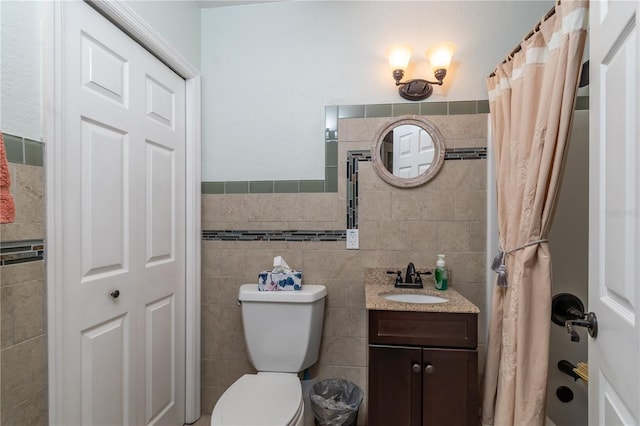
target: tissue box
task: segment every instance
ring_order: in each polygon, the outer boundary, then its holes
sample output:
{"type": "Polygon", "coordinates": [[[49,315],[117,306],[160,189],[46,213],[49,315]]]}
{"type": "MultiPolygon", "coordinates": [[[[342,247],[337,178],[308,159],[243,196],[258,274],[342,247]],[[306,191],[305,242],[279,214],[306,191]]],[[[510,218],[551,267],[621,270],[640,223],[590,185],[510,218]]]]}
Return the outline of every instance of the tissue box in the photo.
{"type": "Polygon", "coordinates": [[[261,291],[277,291],[302,290],[302,272],[300,271],[293,270],[289,272],[274,273],[270,271],[263,271],[259,273],[258,288],[261,291]]]}

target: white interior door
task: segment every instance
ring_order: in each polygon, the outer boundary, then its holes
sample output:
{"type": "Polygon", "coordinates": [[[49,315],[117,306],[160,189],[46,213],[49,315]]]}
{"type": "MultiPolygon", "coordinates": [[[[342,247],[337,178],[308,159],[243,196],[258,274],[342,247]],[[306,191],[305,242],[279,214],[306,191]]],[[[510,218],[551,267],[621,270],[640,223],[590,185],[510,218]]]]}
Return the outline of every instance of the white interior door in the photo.
{"type": "Polygon", "coordinates": [[[425,130],[413,125],[403,125],[393,128],[393,175],[405,178],[410,178],[415,177],[426,171],[433,160],[434,152],[434,145],[430,135],[425,130]]]}
{"type": "Polygon", "coordinates": [[[184,424],[185,382],[185,200],[185,81],[83,2],[63,2],[63,16],[63,188],[62,201],[63,293],[61,319],[64,328],[62,367],[62,417],[64,425],[101,425],[184,424]]]}
{"type": "Polygon", "coordinates": [[[636,425],[640,423],[640,321],[640,200],[640,135],[638,126],[640,110],[640,52],[639,23],[640,1],[593,1],[590,7],[590,154],[589,309],[597,314],[599,331],[596,339],[589,339],[589,423],[595,425],[636,425]]]}

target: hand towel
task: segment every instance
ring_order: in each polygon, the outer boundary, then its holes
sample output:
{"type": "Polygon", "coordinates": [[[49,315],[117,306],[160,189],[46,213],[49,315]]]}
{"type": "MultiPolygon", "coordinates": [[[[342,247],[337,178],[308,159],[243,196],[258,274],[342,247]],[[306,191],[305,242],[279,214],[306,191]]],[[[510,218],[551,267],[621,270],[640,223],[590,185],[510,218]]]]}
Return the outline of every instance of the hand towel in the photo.
{"type": "Polygon", "coordinates": [[[2,137],[2,133],[0,131],[0,223],[11,223],[15,221],[15,205],[13,197],[10,191],[11,180],[9,172],[5,147],[2,137]]]}

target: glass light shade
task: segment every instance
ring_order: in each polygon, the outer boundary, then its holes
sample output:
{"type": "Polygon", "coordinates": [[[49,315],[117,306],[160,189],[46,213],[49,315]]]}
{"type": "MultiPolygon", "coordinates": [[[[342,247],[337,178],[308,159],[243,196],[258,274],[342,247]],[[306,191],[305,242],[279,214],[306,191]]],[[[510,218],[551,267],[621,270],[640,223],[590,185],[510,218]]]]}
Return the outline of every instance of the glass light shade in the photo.
{"type": "Polygon", "coordinates": [[[389,63],[389,65],[392,71],[399,70],[406,71],[412,52],[411,48],[404,46],[396,46],[387,51],[387,56],[389,63]]]}
{"type": "Polygon", "coordinates": [[[453,45],[447,44],[443,44],[430,49],[426,51],[426,56],[429,61],[434,72],[439,69],[443,69],[447,70],[449,68],[453,53],[454,49],[453,45]]]}

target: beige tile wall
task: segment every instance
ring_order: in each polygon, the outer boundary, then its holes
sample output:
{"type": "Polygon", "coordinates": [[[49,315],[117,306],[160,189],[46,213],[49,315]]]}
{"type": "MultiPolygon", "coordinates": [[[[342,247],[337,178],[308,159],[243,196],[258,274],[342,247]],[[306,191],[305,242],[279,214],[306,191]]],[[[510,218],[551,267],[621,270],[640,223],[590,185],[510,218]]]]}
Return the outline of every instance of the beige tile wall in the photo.
{"type": "MultiPolygon", "coordinates": [[[[46,295],[44,280],[44,261],[37,261],[0,267],[0,425],[46,425],[48,421],[47,400],[46,295]]],[[[16,223],[0,225],[0,240],[5,241],[40,239],[44,238],[43,175],[43,167],[12,163],[8,163],[12,179],[11,191],[16,205],[16,223]]]]}
{"type": "Polygon", "coordinates": [[[44,239],[44,226],[43,167],[27,165],[15,163],[9,163],[9,169],[11,177],[11,192],[14,198],[16,213],[15,222],[7,224],[0,224],[0,239],[3,241],[10,241],[36,239],[44,239]]]}
{"type": "MultiPolygon", "coordinates": [[[[398,189],[390,186],[377,177],[370,163],[359,162],[360,208],[359,212],[360,250],[346,250],[344,242],[243,242],[203,241],[202,246],[202,342],[203,352],[202,411],[208,414],[223,391],[242,374],[254,371],[247,358],[237,297],[238,287],[243,283],[256,282],[257,272],[271,267],[273,256],[282,255],[291,266],[304,271],[303,283],[319,283],[327,286],[328,294],[319,362],[311,370],[316,378],[344,377],[359,385],[367,393],[367,315],[364,298],[363,277],[365,267],[400,267],[411,261],[419,268],[434,267],[437,253],[446,253],[448,266],[452,271],[452,285],[484,311],[486,184],[486,160],[447,160],[437,177],[427,185],[413,189],[398,189]]],[[[346,154],[348,150],[370,149],[375,132],[383,119],[340,119],[339,128],[339,192],[335,194],[273,194],[203,195],[203,229],[251,230],[320,229],[344,229],[346,218],[346,154]]],[[[430,117],[443,133],[448,147],[486,146],[487,115],[460,115],[430,117]]],[[[366,423],[366,399],[358,423],[366,423]]],[[[483,351],[484,322],[480,322],[481,353],[483,351]]]]}

